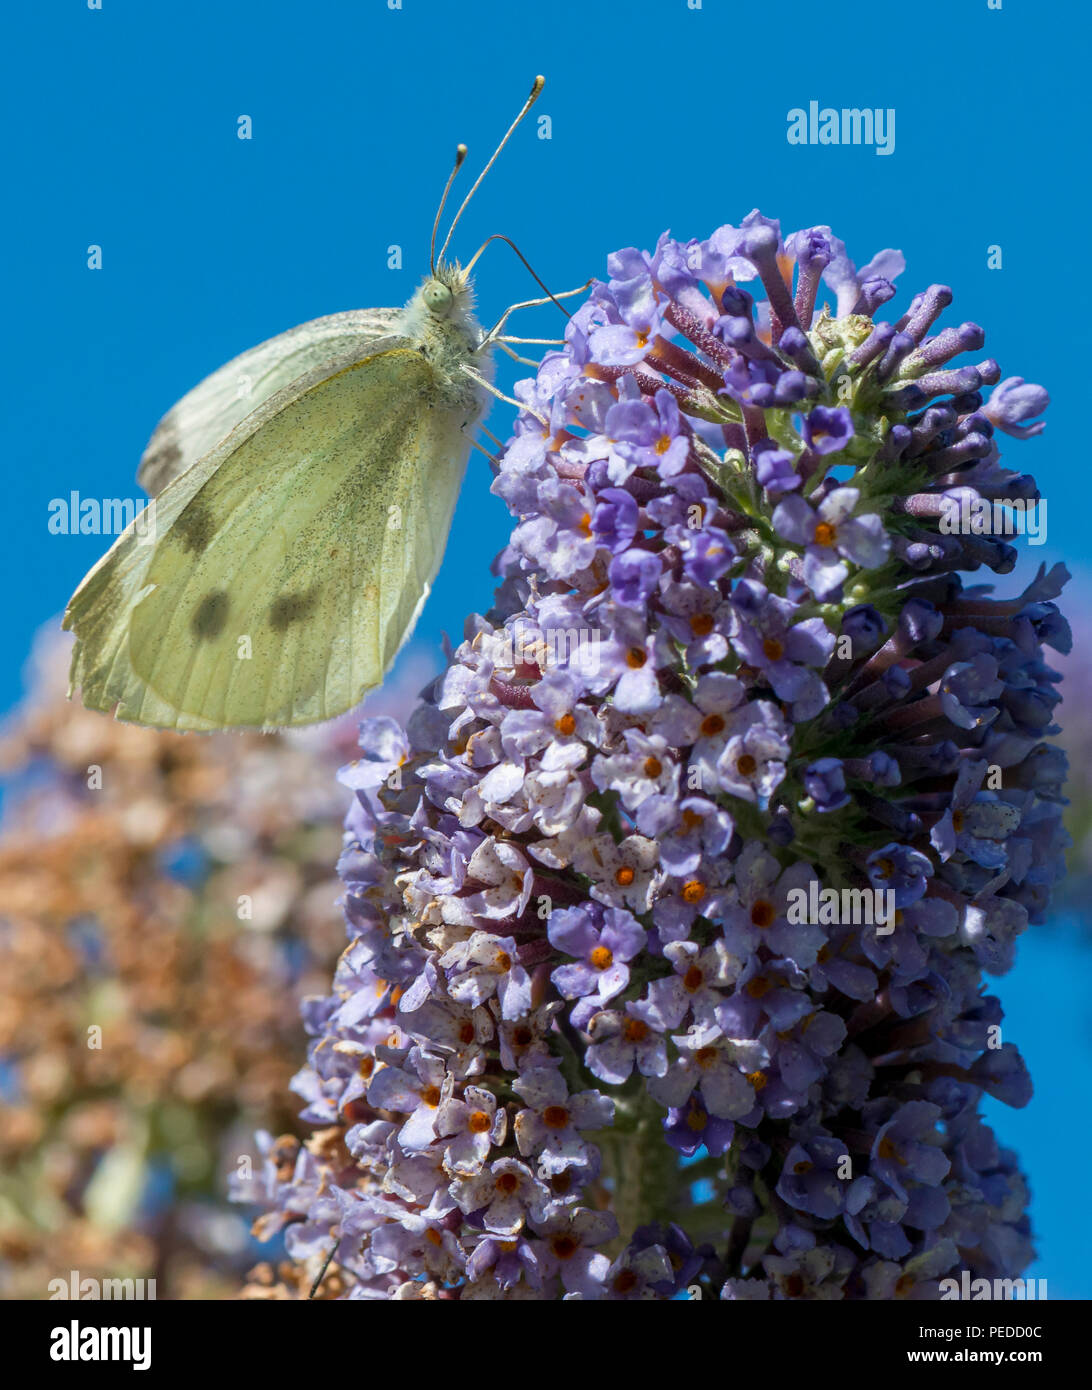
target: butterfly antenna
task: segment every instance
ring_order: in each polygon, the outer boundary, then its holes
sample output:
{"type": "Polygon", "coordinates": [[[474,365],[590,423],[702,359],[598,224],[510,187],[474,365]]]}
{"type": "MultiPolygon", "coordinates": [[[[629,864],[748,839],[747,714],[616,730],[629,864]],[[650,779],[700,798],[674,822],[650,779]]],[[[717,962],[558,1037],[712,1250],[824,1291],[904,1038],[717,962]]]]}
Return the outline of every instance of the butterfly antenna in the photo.
{"type": "Polygon", "coordinates": [[[442,260],[458,222],[473,196],[513,133],[536,101],[545,84],[545,78],[539,74],[534,80],[531,91],[521,110],[510,126],[483,170],[467,194],[457,212],[449,228],[439,254],[442,260]]]}
{"type": "Polygon", "coordinates": [[[507,236],[503,234],[492,234],[482,245],[471,259],[465,269],[467,273],[472,269],[488,245],[494,241],[502,241],[509,245],[547,297],[551,301],[558,307],[567,318],[571,318],[570,314],[548,288],[513,241],[507,236]]]}
{"type": "Polygon", "coordinates": [[[430,273],[435,277],[436,265],[435,250],[439,224],[443,214],[444,208],[456,175],[465,159],[468,151],[466,144],[458,144],[454,164],[445,185],[433,224],[430,246],[430,273]]]}

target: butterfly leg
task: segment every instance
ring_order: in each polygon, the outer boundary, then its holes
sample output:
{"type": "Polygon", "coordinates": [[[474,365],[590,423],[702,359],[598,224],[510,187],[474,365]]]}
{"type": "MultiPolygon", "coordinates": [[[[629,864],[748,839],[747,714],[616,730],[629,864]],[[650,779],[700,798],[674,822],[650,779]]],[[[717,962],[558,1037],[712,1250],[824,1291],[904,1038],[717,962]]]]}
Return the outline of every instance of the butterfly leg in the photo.
{"type": "Polygon", "coordinates": [[[555,295],[519,302],[510,306],[506,309],[492,329],[483,338],[477,349],[479,351],[497,338],[511,314],[519,309],[541,306],[558,300],[575,296],[585,292],[593,281],[588,280],[584,284],[569,291],[561,292],[555,295]]]}

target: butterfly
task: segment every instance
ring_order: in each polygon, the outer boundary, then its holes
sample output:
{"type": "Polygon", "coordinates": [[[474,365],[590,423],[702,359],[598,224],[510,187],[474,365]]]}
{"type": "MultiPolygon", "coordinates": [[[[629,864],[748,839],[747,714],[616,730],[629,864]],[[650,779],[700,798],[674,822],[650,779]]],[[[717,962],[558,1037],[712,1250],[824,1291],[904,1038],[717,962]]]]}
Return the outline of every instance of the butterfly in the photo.
{"type": "Polygon", "coordinates": [[[154,498],[154,522],[138,516],[84,579],[68,604],[62,625],[75,633],[68,695],[78,689],[85,705],[140,724],[180,730],[273,729],[325,721],[352,708],[382,680],[417,620],[441,561],[472,440],[492,391],[492,344],[554,340],[499,337],[511,308],[488,335],[475,320],[471,271],[484,246],[465,268],[444,258],[451,234],[476,189],[543,87],[541,78],[460,207],[436,259],[436,228],[467,147],[460,145],[433,226],[429,275],[404,308],[341,312],[300,325],[239,355],[188,392],[163,418],[144,452],[137,479],[154,498]]]}

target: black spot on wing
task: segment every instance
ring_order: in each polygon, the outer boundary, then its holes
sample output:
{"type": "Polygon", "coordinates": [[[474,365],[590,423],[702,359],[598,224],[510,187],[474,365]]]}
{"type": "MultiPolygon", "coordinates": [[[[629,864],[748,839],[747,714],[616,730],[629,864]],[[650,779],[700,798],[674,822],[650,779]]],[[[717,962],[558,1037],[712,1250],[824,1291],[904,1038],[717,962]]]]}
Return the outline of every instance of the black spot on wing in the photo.
{"type": "Polygon", "coordinates": [[[275,632],[283,632],[292,624],[304,620],[314,612],[317,604],[317,590],[313,589],[303,593],[282,595],[275,600],[269,611],[269,624],[275,632]]]}
{"type": "Polygon", "coordinates": [[[215,526],[210,513],[199,497],[195,497],[183,510],[175,520],[171,528],[173,533],[177,534],[186,550],[193,554],[200,554],[206,549],[213,537],[215,526]]]}
{"type": "Polygon", "coordinates": [[[171,479],[181,471],[178,467],[183,457],[176,435],[161,428],[156,437],[160,441],[147,450],[141,464],[138,479],[152,496],[157,496],[171,479]]]}
{"type": "Polygon", "coordinates": [[[200,640],[213,640],[221,634],[226,624],[230,605],[229,597],[226,591],[212,591],[202,600],[191,621],[191,629],[195,637],[200,640]]]}

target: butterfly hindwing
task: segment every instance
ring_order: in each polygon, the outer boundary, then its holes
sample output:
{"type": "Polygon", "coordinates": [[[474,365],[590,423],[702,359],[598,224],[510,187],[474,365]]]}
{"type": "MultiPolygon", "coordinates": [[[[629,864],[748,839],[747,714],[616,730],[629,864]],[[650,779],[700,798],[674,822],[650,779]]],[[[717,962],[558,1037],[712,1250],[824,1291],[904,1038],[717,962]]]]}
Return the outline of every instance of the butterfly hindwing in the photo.
{"type": "Polygon", "coordinates": [[[321,317],[288,330],[240,354],[200,382],[172,407],[160,422],[145,449],[138,469],[137,482],[152,496],[158,496],[167,485],[217,445],[265,400],[309,372],[353,350],[355,346],[395,333],[401,311],[392,307],[349,311],[321,317]]]}
{"type": "Polygon", "coordinates": [[[92,708],[117,708],[118,717],[182,730],[237,726],[268,728],[315,722],[342,713],[381,680],[419,610],[440,562],[469,447],[460,413],[433,400],[434,375],[428,359],[405,339],[387,338],[316,369],[261,404],[236,430],[167,487],[157,502],[157,540],[142,543],[132,527],[76,591],[65,620],[78,633],[72,679],[92,708]]]}

